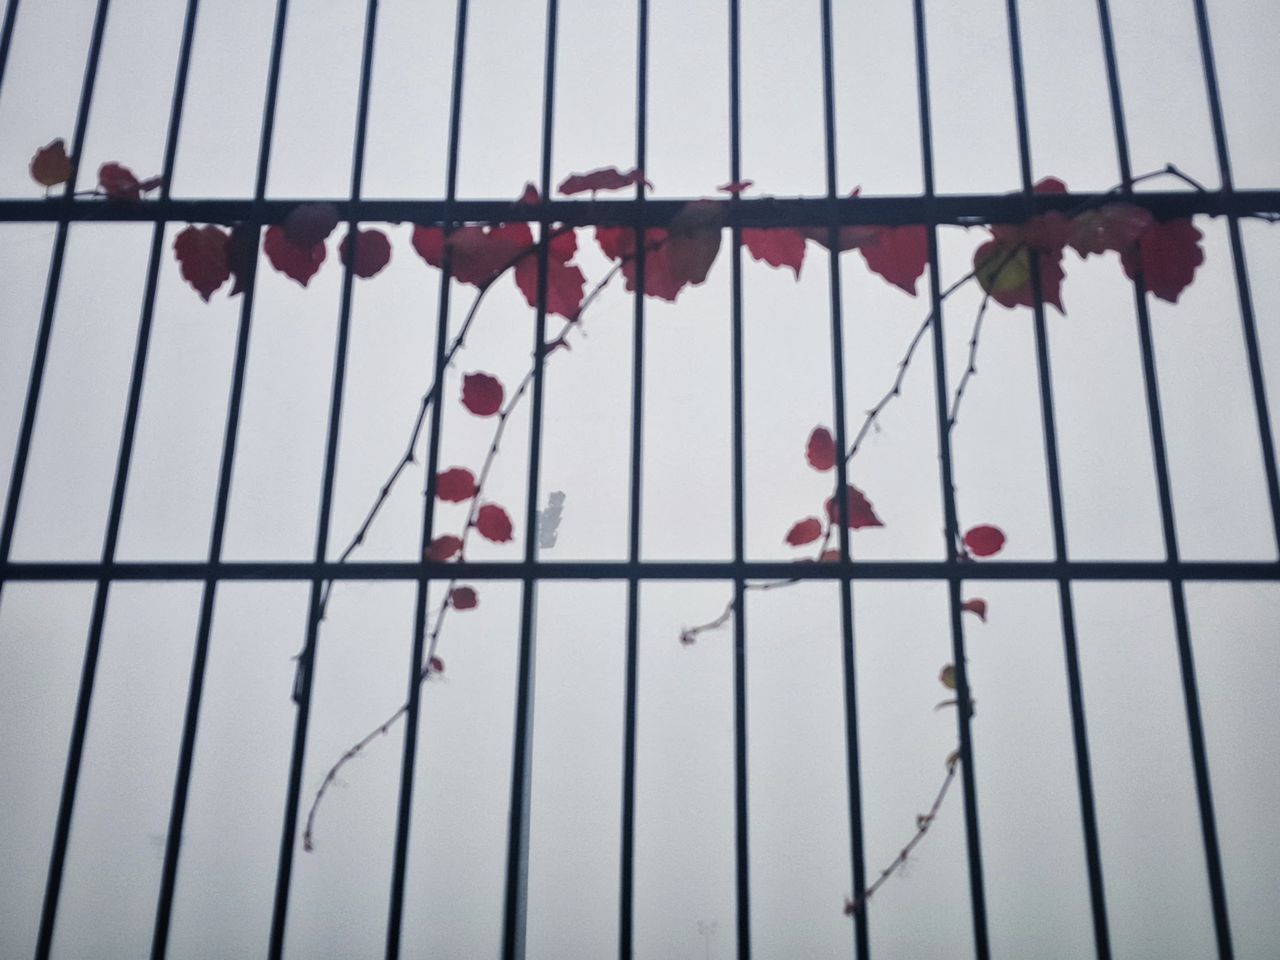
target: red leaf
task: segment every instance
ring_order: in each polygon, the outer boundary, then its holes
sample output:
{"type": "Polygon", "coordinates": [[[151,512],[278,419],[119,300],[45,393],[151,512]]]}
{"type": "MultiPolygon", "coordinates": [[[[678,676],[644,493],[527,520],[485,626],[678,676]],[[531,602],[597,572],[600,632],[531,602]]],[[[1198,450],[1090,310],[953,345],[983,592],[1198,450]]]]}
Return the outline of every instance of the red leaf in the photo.
{"type": "Polygon", "coordinates": [[[73,170],[72,164],[65,150],[65,143],[61,138],[57,138],[36,152],[30,164],[30,173],[34,180],[47,188],[69,181],[73,170]]]}
{"type": "MultiPolygon", "coordinates": [[[[391,249],[389,241],[384,233],[376,229],[364,230],[356,230],[355,255],[352,270],[355,275],[366,279],[374,276],[386,266],[390,259],[391,249]]],[[[339,249],[340,256],[344,264],[349,262],[349,242],[352,236],[348,234],[341,243],[339,249]]]]}
{"type": "Polygon", "coordinates": [[[475,522],[475,527],[482,536],[491,541],[499,543],[507,542],[512,539],[513,528],[511,520],[503,508],[495,504],[486,504],[478,511],[475,522]]]}
{"type": "Polygon", "coordinates": [[[445,670],[445,665],[443,660],[437,656],[432,656],[429,660],[429,673],[443,673],[445,670]]]}
{"type": "Polygon", "coordinates": [[[774,267],[790,267],[798,278],[802,266],[805,249],[805,237],[798,229],[786,228],[759,229],[754,228],[742,228],[742,240],[747,250],[755,260],[764,262],[774,267]]]}
{"type": "Polygon", "coordinates": [[[1187,218],[1164,222],[1151,223],[1139,236],[1136,247],[1122,253],[1122,262],[1126,275],[1133,279],[1139,268],[1146,287],[1153,295],[1174,304],[1182,292],[1193,280],[1196,268],[1204,262],[1204,254],[1198,243],[1203,235],[1187,218]]]}
{"type": "Polygon", "coordinates": [[[987,604],[985,600],[976,598],[964,602],[961,606],[962,611],[974,613],[984,622],[986,622],[987,616],[987,604]]]}
{"type": "MultiPolygon", "coordinates": [[[[548,253],[547,298],[546,310],[548,314],[557,315],[570,319],[575,318],[582,301],[585,284],[585,278],[578,266],[567,263],[577,253],[576,237],[572,229],[552,236],[548,253]]],[[[538,256],[532,255],[520,259],[515,266],[515,282],[531,307],[536,307],[538,287],[538,256]]]]}
{"type": "Polygon", "coordinates": [[[258,251],[259,227],[243,224],[236,224],[231,229],[227,247],[228,266],[234,281],[228,297],[243,293],[245,280],[256,261],[258,251]]]}
{"type": "Polygon", "coordinates": [[[739,195],[754,185],[754,181],[750,180],[743,180],[727,183],[719,186],[715,189],[720,192],[724,192],[733,195],[739,195]]]}
{"type": "Polygon", "coordinates": [[[216,226],[196,227],[192,224],[175,236],[174,243],[174,252],[180,266],[181,275],[200,295],[207,303],[213,294],[231,275],[228,258],[229,235],[216,226]]]}
{"type": "Polygon", "coordinates": [[[1003,548],[1006,539],[1003,533],[999,528],[989,525],[980,525],[970,529],[964,536],[964,542],[967,548],[977,557],[987,557],[996,554],[1003,548]]]}
{"type": "Polygon", "coordinates": [[[665,246],[666,265],[672,280],[679,283],[701,284],[706,278],[720,247],[724,214],[719,202],[708,200],[694,200],[686,204],[673,218],[669,226],[667,242],[665,246]]]}
{"type": "Polygon", "coordinates": [[[819,426],[812,431],[808,440],[806,451],[806,457],[810,465],[816,470],[823,471],[832,469],[835,464],[835,450],[834,441],[831,434],[825,427],[819,426]]]}
{"type": "Polygon", "coordinates": [[[473,497],[476,492],[476,481],[474,475],[468,470],[464,468],[452,468],[438,474],[436,492],[440,499],[450,502],[463,502],[473,497]]]}
{"type": "MultiPolygon", "coordinates": [[[[837,231],[838,252],[844,252],[878,240],[880,231],[885,228],[877,226],[852,225],[839,227],[837,231]]],[[[804,236],[829,249],[830,230],[826,227],[810,227],[800,229],[804,236]]],[[[856,186],[850,194],[851,199],[859,197],[860,188],[856,186]]]]}
{"type": "Polygon", "coordinates": [[[583,174],[572,174],[559,185],[558,190],[562,195],[572,195],[589,191],[593,193],[600,190],[615,190],[642,183],[653,190],[653,185],[646,180],[642,172],[637,168],[625,173],[620,172],[616,167],[598,168],[583,174]]]}
{"type": "Polygon", "coordinates": [[[446,248],[449,252],[452,276],[460,282],[479,287],[485,287],[519,259],[533,250],[533,238],[529,226],[525,222],[491,227],[462,226],[446,237],[440,227],[415,227],[412,239],[413,247],[425,261],[438,268],[443,268],[446,248]]]}
{"type": "Polygon", "coordinates": [[[109,198],[118,199],[139,200],[141,185],[132,172],[118,163],[110,162],[102,165],[99,170],[99,185],[101,189],[109,198]]]}
{"type": "Polygon", "coordinates": [[[816,541],[822,534],[822,524],[818,518],[810,517],[796,523],[786,535],[785,542],[792,546],[799,546],[816,541]]]}
{"type": "MultiPolygon", "coordinates": [[[[645,295],[673,302],[686,283],[673,278],[666,255],[667,231],[660,228],[653,228],[646,231],[645,272],[645,295]]],[[[623,261],[622,267],[627,292],[636,290],[635,230],[624,227],[597,227],[595,232],[597,241],[603,253],[611,259],[623,261]]]]}
{"type": "Polygon", "coordinates": [[[446,535],[435,538],[425,551],[425,559],[429,561],[442,562],[449,560],[461,550],[463,544],[459,537],[451,535],[446,535]]]}
{"type": "Polygon", "coordinates": [[[324,242],[328,238],[339,222],[339,212],[333,204],[325,202],[301,204],[293,208],[286,217],[282,225],[285,236],[293,245],[303,250],[311,249],[315,244],[324,242]]]}
{"type": "MultiPolygon", "coordinates": [[[[849,483],[846,487],[846,497],[849,527],[853,529],[884,526],[882,522],[875,514],[872,506],[863,492],[849,483]]],[[[838,506],[834,497],[827,499],[825,505],[826,513],[831,523],[839,524],[839,517],[838,506]]]]}
{"type": "Polygon", "coordinates": [[[839,550],[834,548],[830,548],[823,551],[819,558],[819,562],[839,562],[841,559],[841,555],[839,550]]]}
{"type": "Polygon", "coordinates": [[[463,405],[472,413],[477,416],[485,417],[494,415],[501,409],[504,393],[502,384],[495,378],[482,372],[464,375],[461,398],[463,405]]]}
{"type": "Polygon", "coordinates": [[[928,261],[928,234],[924,226],[880,227],[875,242],[862,244],[859,248],[869,268],[894,285],[913,295],[916,295],[916,282],[923,273],[928,261]]]}
{"type": "Polygon", "coordinates": [[[325,258],[326,252],[324,243],[315,244],[309,251],[295,246],[287,240],[281,227],[272,226],[267,229],[263,245],[263,250],[274,269],[284,274],[305,287],[319,269],[325,258]]]}
{"type": "Polygon", "coordinates": [[[1036,183],[1033,188],[1033,192],[1038,193],[1055,194],[1059,194],[1068,192],[1068,188],[1063,181],[1056,177],[1050,176],[1046,176],[1036,183]]]}
{"type": "Polygon", "coordinates": [[[1081,257],[1113,250],[1124,254],[1132,248],[1144,230],[1154,222],[1150,211],[1132,204],[1114,203],[1079,214],[1071,220],[1070,244],[1081,257]]]}
{"type": "Polygon", "coordinates": [[[462,586],[452,590],[450,594],[450,604],[457,610],[466,610],[473,609],[478,606],[478,597],[476,592],[472,587],[462,586]]]}
{"type": "MultiPolygon", "coordinates": [[[[998,303],[1006,307],[1032,306],[1034,302],[1030,264],[1031,255],[1027,247],[1007,234],[988,241],[976,250],[974,256],[974,269],[981,287],[998,303]]],[[[1061,301],[1061,283],[1064,277],[1060,254],[1041,253],[1038,257],[1040,272],[1040,287],[1043,300],[1065,314],[1061,301]]]]}
{"type": "Polygon", "coordinates": [[[517,199],[516,203],[526,205],[536,205],[540,203],[540,197],[537,189],[532,182],[527,182],[521,196],[517,199]]]}

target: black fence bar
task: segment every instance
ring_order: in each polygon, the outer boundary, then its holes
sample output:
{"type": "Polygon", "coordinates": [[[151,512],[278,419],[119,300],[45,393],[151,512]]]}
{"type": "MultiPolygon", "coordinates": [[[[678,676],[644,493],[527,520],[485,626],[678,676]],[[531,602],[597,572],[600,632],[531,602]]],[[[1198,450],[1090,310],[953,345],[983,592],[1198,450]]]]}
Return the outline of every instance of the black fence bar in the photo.
{"type": "MultiPolygon", "coordinates": [[[[98,583],[78,692],[40,921],[36,952],[38,960],[49,957],[63,874],[96,669],[108,584],[98,583]]],[[[0,537],[0,566],[9,558],[45,369],[70,225],[64,221],[58,223],[26,399],[0,537]]],[[[73,166],[63,205],[69,204],[78,172],[92,102],[108,9],[108,0],[98,0],[78,105],[71,152],[73,166]]]]}
{"type": "MultiPolygon", "coordinates": [[[[386,943],[386,957],[391,960],[400,956],[409,835],[412,823],[412,808],[424,663],[428,655],[425,650],[431,578],[426,574],[416,582],[415,613],[408,680],[407,705],[397,808],[397,819],[386,943]]],[[[427,447],[420,553],[424,554],[433,537],[437,478],[439,466],[443,416],[438,394],[446,372],[451,298],[451,265],[448,253],[441,273],[437,310],[437,335],[433,354],[430,435],[427,447]]],[[[456,199],[467,25],[469,10],[467,0],[457,0],[451,82],[449,132],[447,146],[445,198],[447,203],[456,199]]]]}
{"type": "MultiPolygon", "coordinates": [[[[571,226],[612,225],[665,227],[689,203],[687,199],[651,199],[642,206],[631,200],[583,200],[542,198],[542,204],[518,204],[509,200],[459,199],[450,204],[446,200],[309,198],[273,199],[260,203],[244,199],[177,199],[136,201],[54,197],[49,199],[0,199],[0,222],[145,222],[166,221],[232,224],[238,222],[280,223],[298,204],[323,200],[334,204],[343,218],[369,222],[411,222],[424,224],[454,222],[556,222],[571,226]]],[[[1026,196],[1021,193],[1006,194],[839,197],[834,204],[839,225],[870,225],[1018,223],[1047,210],[1067,211],[1101,203],[1116,194],[1088,192],[1026,196]]],[[[1247,216],[1280,214],[1280,189],[1186,191],[1143,191],[1126,198],[1162,219],[1196,216],[1247,216]]],[[[727,227],[826,226],[830,223],[832,203],[825,197],[714,199],[721,207],[727,227]]]]}
{"type": "Polygon", "coordinates": [[[7,67],[16,17],[19,5],[19,0],[7,0],[3,20],[0,24],[0,84],[2,84],[7,67]]]}
{"type": "Polygon", "coordinates": [[[1202,581],[1263,582],[1280,580],[1280,563],[1251,561],[984,561],[980,563],[950,563],[946,561],[854,561],[850,563],[796,564],[784,561],[747,561],[741,564],[711,561],[541,561],[533,562],[469,562],[463,565],[412,561],[328,561],[318,564],[309,561],[137,562],[20,562],[7,565],[8,580],[55,582],[91,581],[101,578],[124,581],[194,581],[212,578],[237,581],[300,581],[318,578],[328,581],[414,581],[425,575],[439,580],[461,571],[476,580],[556,579],[561,580],[624,580],[632,576],[646,580],[720,580],[740,575],[746,579],[865,580],[1049,581],[1065,577],[1075,581],[1202,581]]]}
{"type": "MultiPolygon", "coordinates": [[[[634,950],[634,932],[636,759],[640,580],[634,573],[627,581],[623,763],[622,775],[618,953],[620,960],[631,960],[634,950]]],[[[633,297],[632,378],[628,518],[628,562],[639,569],[641,550],[641,514],[643,499],[643,459],[645,318],[645,290],[646,242],[643,228],[636,227],[634,237],[636,273],[633,297]]],[[[636,168],[642,171],[647,167],[649,0],[637,0],[636,137],[636,168]]],[[[636,185],[636,205],[641,208],[647,203],[645,182],[642,177],[636,185]]]]}
{"type": "MultiPolygon", "coordinates": [[[[537,579],[525,578],[522,584],[520,640],[512,766],[503,932],[503,960],[524,960],[526,935],[532,747],[534,712],[534,676],[536,656],[536,619],[537,579]]],[[[549,258],[552,227],[544,211],[539,230],[537,296],[533,334],[533,364],[529,459],[526,503],[525,562],[535,563],[538,550],[537,514],[542,446],[549,258]]],[[[558,0],[547,0],[546,38],[539,193],[544,198],[552,191],[552,155],[558,22],[558,0]]]]}
{"type": "MultiPolygon", "coordinates": [[[[989,958],[989,940],[971,731],[971,694],[968,680],[961,607],[961,581],[955,578],[947,584],[953,668],[955,675],[957,733],[963,797],[967,862],[975,956],[980,960],[989,958]]],[[[959,530],[952,451],[939,258],[936,224],[930,224],[928,261],[930,281],[931,324],[940,476],[947,564],[953,566],[961,562],[958,552],[959,530]]],[[[936,197],[927,49],[927,26],[923,2],[916,0],[913,13],[917,58],[917,91],[925,196],[936,197]]]]}
{"type": "MultiPolygon", "coordinates": [[[[1112,957],[1101,857],[1075,621],[1074,603],[1069,580],[1061,577],[1057,583],[1072,729],[1073,746],[1095,949],[1098,960],[1108,960],[1112,957]]],[[[1061,481],[1058,442],[1044,298],[1040,279],[1039,254],[1029,249],[1028,260],[1033,299],[1033,319],[1038,381],[1055,559],[1062,561],[1067,557],[1066,524],[1061,481]]],[[[1026,196],[1034,195],[1029,126],[1017,0],[1006,0],[1021,187],[1026,196]]]]}
{"type": "MultiPolygon", "coordinates": [[[[194,746],[197,712],[202,688],[207,645],[197,642],[194,651],[189,700],[180,743],[179,762],[174,785],[152,941],[152,957],[158,960],[165,955],[169,930],[194,746]]],[[[128,402],[118,458],[104,556],[114,558],[122,514],[146,367],[166,225],[158,222],[154,228],[128,402]]],[[[189,0],[185,14],[162,170],[161,198],[168,196],[173,175],[198,12],[198,0],[189,0]]]]}
{"type": "MultiPolygon", "coordinates": [[[[1190,636],[1183,579],[1177,576],[1169,578],[1178,653],[1209,888],[1219,959],[1230,960],[1233,954],[1221,862],[1190,636]]],[[[1147,409],[1166,557],[1175,564],[1179,558],[1176,527],[1151,324],[1144,281],[1140,273],[1135,277],[1134,299],[1147,409]]],[[[1104,54],[1117,155],[1126,200],[1133,196],[1130,181],[1132,176],[1125,116],[1107,0],[1098,0],[1099,19],[1103,27],[1104,54]]]]}
{"type": "MultiPolygon", "coordinates": [[[[849,501],[844,494],[848,484],[848,462],[844,455],[849,443],[846,412],[842,278],[839,255],[837,142],[834,67],[833,14],[830,0],[820,0],[826,198],[829,216],[827,234],[832,363],[832,394],[834,417],[835,445],[840,454],[835,459],[838,539],[840,559],[846,562],[850,557],[849,501]]],[[[860,960],[869,959],[869,904],[860,897],[866,886],[859,738],[857,712],[857,681],[852,582],[848,578],[839,581],[846,779],[850,836],[850,870],[853,896],[857,907],[853,920],[854,956],[860,960]]]]}
{"type": "MultiPolygon", "coordinates": [[[[735,841],[735,904],[736,952],[739,960],[750,960],[751,950],[747,691],[747,617],[744,579],[739,575],[733,581],[733,670],[735,841]]],[[[733,549],[734,563],[742,563],[745,555],[745,518],[744,359],[742,289],[742,228],[734,224],[731,228],[730,270],[731,376],[731,426],[733,549]]],[[[728,22],[730,139],[729,172],[731,184],[741,183],[740,0],[728,0],[728,22]]],[[[730,210],[739,203],[736,191],[728,203],[730,210]]]]}
{"type": "MultiPolygon", "coordinates": [[[[1250,379],[1276,547],[1280,552],[1280,479],[1263,373],[1256,321],[1238,215],[1228,214],[1228,233],[1250,379]]],[[[1193,0],[1196,14],[1197,31],[1221,184],[1224,191],[1234,191],[1234,185],[1208,15],[1205,0],[1193,0]]]]}

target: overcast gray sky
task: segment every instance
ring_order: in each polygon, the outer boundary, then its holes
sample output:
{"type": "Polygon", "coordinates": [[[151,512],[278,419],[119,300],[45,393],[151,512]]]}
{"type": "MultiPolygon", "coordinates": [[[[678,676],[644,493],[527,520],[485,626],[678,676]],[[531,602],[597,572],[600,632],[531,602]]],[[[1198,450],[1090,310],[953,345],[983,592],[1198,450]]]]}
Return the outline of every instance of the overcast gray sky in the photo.
{"type": "MultiPolygon", "coordinates": [[[[1203,958],[1213,936],[1166,585],[1084,583],[1074,588],[1113,944],[1118,958],[1203,958]]],[[[974,734],[993,954],[1028,959],[1087,955],[1092,945],[1056,591],[1049,583],[972,583],[991,620],[966,624],[977,711],[974,734]]],[[[758,958],[848,956],[850,930],[838,590],[814,584],[752,596],[747,609],[753,947],[758,958]]],[[[293,718],[291,659],[305,636],[306,585],[220,585],[170,944],[175,958],[249,957],[265,953],[293,718]]],[[[65,958],[140,957],[149,943],[200,595],[199,585],[129,584],[112,588],[54,950],[65,958]]],[[[718,921],[711,956],[734,955],[731,632],[681,647],[679,629],[719,613],[728,585],[653,583],[641,590],[635,934],[639,958],[703,957],[697,921],[718,921]]],[[[595,959],[615,950],[626,585],[551,583],[539,588],[528,956],[595,959]]],[[[479,608],[450,620],[441,647],[448,679],[428,685],[423,707],[405,923],[407,956],[482,957],[498,952],[519,616],[519,584],[482,583],[479,608]]],[[[91,560],[100,554],[143,286],[150,226],[72,227],[13,559],[91,560]]],[[[1152,304],[1180,546],[1188,559],[1275,559],[1224,222],[1200,219],[1207,261],[1177,306],[1152,304]]],[[[1071,557],[1148,560],[1163,556],[1131,289],[1113,254],[1085,262],[1066,253],[1065,317],[1048,317],[1071,557]]],[[[1273,811],[1280,761],[1274,723],[1280,587],[1199,583],[1187,588],[1238,956],[1271,958],[1279,941],[1280,831],[1273,811]]],[[[306,290],[268,269],[259,282],[225,551],[227,559],[309,559],[314,543],[340,285],[334,236],[326,265],[306,290]]],[[[0,603],[0,956],[28,956],[34,941],[93,586],[10,583],[0,603]]],[[[706,284],[647,310],[643,557],[726,560],[731,554],[729,269],[723,251],[706,284]]],[[[122,560],[205,558],[240,304],[221,292],[206,306],[165,259],[119,551],[122,560]]],[[[936,675],[951,653],[943,583],[864,583],[855,588],[867,868],[874,873],[896,854],[937,787],[956,733],[936,675]]],[[[781,538],[830,492],[802,458],[809,430],[831,420],[827,260],[812,247],[800,278],[746,262],[747,551],[753,559],[792,557],[781,538]]],[[[632,302],[616,284],[585,318],[585,336],[548,368],[541,490],[567,493],[555,560],[626,557],[632,302]]],[[[331,542],[343,545],[400,452],[429,373],[439,276],[411,251],[408,225],[390,227],[392,264],[356,290],[331,542]]],[[[1008,559],[1049,559],[1052,549],[1030,311],[994,309],[954,440],[961,523],[1001,525],[1008,559]]],[[[347,769],[320,814],[317,852],[296,857],[286,951],[295,958],[378,956],[384,935],[400,757],[400,728],[347,769]]],[[[743,169],[762,195],[819,195],[824,187],[818,3],[743,0],[743,169]]],[[[720,0],[652,0],[649,175],[662,197],[704,196],[729,178],[726,5],[720,0]]],[[[911,10],[907,3],[835,4],[840,189],[879,195],[921,191],[911,10]]],[[[432,0],[382,0],[364,194],[439,198],[443,190],[454,4],[432,0]]],[[[292,0],[268,195],[340,197],[348,190],[363,2],[292,0]]],[[[940,191],[1004,191],[1019,187],[1003,3],[927,2],[940,191]]],[[[513,198],[538,169],[545,5],[534,0],[472,2],[459,189],[464,197],[513,198]]],[[[173,190],[176,197],[251,194],[273,5],[224,0],[201,10],[173,190]]],[[[1074,189],[1106,189],[1118,180],[1094,4],[1065,0],[1022,9],[1035,176],[1058,175],[1074,189]]],[[[402,699],[413,617],[412,584],[341,584],[322,633],[305,778],[308,798],[329,763],[402,699]]],[[[1218,185],[1190,1],[1114,0],[1113,11],[1136,171],[1176,164],[1211,187],[1218,185]]],[[[634,157],[634,4],[562,0],[553,178],[634,157]]],[[[80,187],[109,159],[147,175],[159,171],[183,11],[173,0],[113,0],[80,187]]],[[[94,4],[86,0],[24,3],[0,100],[0,195],[38,196],[26,168],[35,147],[70,134],[94,4]]],[[[943,550],[931,365],[919,363],[851,471],[886,525],[853,536],[859,558],[939,559],[943,550]]],[[[1280,178],[1280,25],[1263,0],[1216,0],[1210,5],[1238,187],[1274,186],[1280,178]]],[[[873,901],[871,944],[881,958],[964,957],[972,952],[959,792],[909,865],[873,901]]],[[[5,224],[0,232],[0,484],[7,489],[54,227],[5,224]]],[[[883,393],[926,305],[872,276],[855,253],[844,258],[848,414],[853,422],[883,393]]],[[[488,299],[458,366],[517,382],[527,363],[532,312],[505,279],[488,299]]],[[[1243,226],[1271,396],[1280,390],[1280,233],[1252,222],[1243,226]]],[[[516,517],[516,543],[474,545],[472,559],[520,558],[529,420],[515,415],[487,494],[516,517]]],[[[360,557],[410,559],[418,548],[421,477],[397,488],[360,557]]],[[[441,464],[478,467],[490,430],[463,410],[447,389],[441,464]]],[[[948,301],[946,345],[951,383],[962,368],[978,290],[948,301]]],[[[963,275],[983,231],[942,230],[943,283],[963,275]]],[[[584,230],[578,260],[592,281],[608,266],[584,230]]],[[[464,508],[441,505],[436,529],[457,530],[464,508]]],[[[454,290],[455,324],[474,292],[454,290]]]]}

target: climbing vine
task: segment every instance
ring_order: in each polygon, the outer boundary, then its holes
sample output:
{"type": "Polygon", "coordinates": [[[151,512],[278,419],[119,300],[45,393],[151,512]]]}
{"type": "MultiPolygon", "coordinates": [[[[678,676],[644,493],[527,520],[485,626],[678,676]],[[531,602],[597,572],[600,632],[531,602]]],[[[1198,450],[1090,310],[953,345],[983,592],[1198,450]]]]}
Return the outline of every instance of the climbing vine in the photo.
{"type": "MultiPolygon", "coordinates": [[[[543,301],[546,313],[563,321],[542,349],[544,362],[559,362],[588,310],[620,275],[628,292],[640,286],[640,229],[597,225],[592,232],[554,224],[538,242],[529,225],[530,208],[543,199],[530,184],[511,205],[510,222],[414,225],[410,248],[427,265],[475,291],[474,300],[444,355],[444,364],[423,394],[402,453],[337,560],[344,564],[361,547],[396,484],[418,460],[415,452],[431,405],[454,401],[490,429],[490,442],[480,463],[446,467],[428,486],[441,501],[469,505],[461,527],[438,534],[425,548],[424,560],[450,565],[452,574],[431,623],[420,683],[445,673],[441,634],[451,610],[456,616],[477,608],[482,598],[479,588],[463,582],[472,534],[499,545],[513,541],[511,512],[485,495],[505,429],[534,382],[538,358],[513,386],[481,368],[462,371],[457,397],[445,397],[445,381],[481,312],[487,294],[508,274],[531,308],[543,301]],[[592,286],[576,261],[580,242],[593,241],[612,265],[592,286]]],[[[1069,247],[1081,258],[1116,253],[1123,273],[1159,299],[1175,303],[1203,263],[1202,234],[1187,218],[1159,221],[1145,207],[1121,196],[1139,182],[1167,175],[1200,186],[1172,165],[1136,178],[1070,210],[1045,212],[1018,224],[992,224],[974,253],[971,270],[940,292],[939,304],[972,282],[984,293],[972,324],[967,361],[950,400],[945,428],[953,431],[977,365],[982,323],[993,301],[1004,308],[1032,307],[1038,299],[1065,315],[1063,255],[1069,247]]],[[[342,221],[338,209],[329,203],[302,203],[264,230],[256,223],[188,225],[174,237],[173,250],[181,276],[206,303],[229,283],[228,297],[240,295],[261,251],[272,268],[305,287],[327,262],[330,239],[342,221]]],[[[849,481],[841,492],[833,479],[840,456],[850,465],[887,406],[902,394],[906,374],[925,335],[938,320],[930,311],[915,329],[880,400],[867,411],[845,451],[839,450],[831,430],[821,423],[796,442],[808,469],[833,476],[830,496],[778,535],[783,544],[805,551],[796,562],[840,563],[843,557],[831,544],[842,523],[851,531],[892,525],[891,511],[877,510],[870,494],[849,481]]],[[[929,260],[930,234],[923,225],[740,228],[741,245],[754,260],[799,278],[809,244],[859,252],[868,270],[913,297],[929,260]]],[[[643,294],[669,302],[707,279],[721,247],[727,204],[703,198],[686,204],[666,227],[643,230],[643,294]]],[[[962,761],[958,749],[945,758],[945,777],[927,813],[917,814],[911,839],[865,889],[845,898],[845,914],[853,915],[906,861],[934,823],[962,761]]],[[[380,229],[352,226],[337,244],[337,259],[359,279],[373,279],[387,266],[393,253],[390,238],[380,229]]],[[[317,787],[305,822],[304,848],[313,850],[320,805],[341,769],[407,714],[406,702],[334,761],[317,787]]],[[[111,203],[137,203],[162,185],[159,178],[140,179],[119,162],[101,164],[96,189],[82,194],[111,203]]],[[[946,531],[956,558],[977,563],[1002,551],[1007,533],[986,522],[946,531]]],[[[651,186],[641,171],[607,168],[569,176],[557,188],[565,196],[651,186]]],[[[31,177],[48,191],[73,180],[74,164],[60,138],[37,151],[30,164],[31,177]]],[[[737,610],[732,598],[716,616],[681,630],[678,641],[688,646],[728,624],[737,610]]],[[[988,601],[975,597],[962,601],[962,610],[986,622],[988,601]]],[[[799,578],[745,583],[746,591],[783,590],[799,578]]],[[[1066,194],[1066,184],[1051,176],[1034,185],[1037,193],[1066,194]]],[[[956,666],[945,663],[938,674],[941,686],[956,692],[956,666]]],[[[958,692],[936,706],[974,712],[974,700],[961,704],[958,692]]],[[[722,185],[718,190],[737,197],[752,188],[750,180],[722,185]]],[[[328,583],[319,604],[322,618],[330,598],[328,583]]]]}

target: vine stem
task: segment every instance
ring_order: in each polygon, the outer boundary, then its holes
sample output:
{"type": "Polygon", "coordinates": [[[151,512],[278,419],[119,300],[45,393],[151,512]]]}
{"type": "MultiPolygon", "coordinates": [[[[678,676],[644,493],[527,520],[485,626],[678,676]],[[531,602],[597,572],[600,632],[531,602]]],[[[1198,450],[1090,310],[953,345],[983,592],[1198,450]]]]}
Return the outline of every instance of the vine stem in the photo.
{"type": "Polygon", "coordinates": [[[846,898],[844,911],[847,916],[853,916],[895,872],[905,865],[914,849],[923,839],[935,821],[953,782],[960,762],[960,755],[957,749],[946,759],[947,773],[927,813],[917,816],[916,831],[892,861],[880,873],[875,881],[871,884],[857,898],[846,898]]]}
{"type": "MultiPolygon", "coordinates": [[[[462,542],[458,552],[458,564],[464,563],[466,546],[475,525],[483,491],[496,459],[507,424],[533,382],[537,358],[498,414],[493,434],[476,481],[476,487],[460,538],[462,542]]],[[[409,704],[407,699],[389,717],[346,750],[327,770],[313,798],[308,811],[303,837],[304,851],[314,851],[314,827],[320,804],[343,767],[362,753],[368,746],[408,712],[409,704]]],[[[631,257],[624,257],[609,270],[584,298],[572,317],[566,320],[555,337],[544,345],[544,359],[552,355],[558,347],[569,348],[565,338],[572,329],[579,328],[582,315],[618,274],[631,257]]],[[[447,583],[428,641],[425,665],[420,665],[417,681],[420,685],[438,671],[432,669],[442,630],[459,577],[455,576],[447,583]]],[[[409,448],[411,454],[430,397],[436,393],[438,380],[424,398],[414,436],[409,448]]],[[[460,339],[473,318],[486,286],[477,297],[460,333],[460,339]]],[[[401,460],[384,491],[413,459],[407,456],[401,460]]],[[[381,494],[376,507],[386,500],[386,496],[381,494]]]]}

